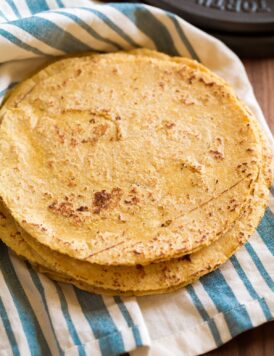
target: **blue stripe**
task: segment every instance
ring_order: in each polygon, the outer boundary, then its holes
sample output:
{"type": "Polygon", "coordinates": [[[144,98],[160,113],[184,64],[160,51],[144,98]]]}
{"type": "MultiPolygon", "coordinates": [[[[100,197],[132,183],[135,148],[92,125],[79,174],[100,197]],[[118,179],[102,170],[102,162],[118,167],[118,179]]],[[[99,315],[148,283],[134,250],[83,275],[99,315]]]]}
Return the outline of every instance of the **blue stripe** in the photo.
{"type": "Polygon", "coordinates": [[[232,263],[239,276],[244,284],[247,290],[252,298],[258,300],[259,303],[265,316],[268,321],[272,320],[272,315],[270,310],[265,300],[260,297],[254,288],[247,276],[240,264],[236,256],[232,256],[230,260],[232,263]]]}
{"type": "MultiPolygon", "coordinates": [[[[41,51],[25,43],[19,39],[9,32],[3,29],[0,29],[0,35],[2,36],[11,42],[20,47],[37,55],[42,56],[40,55],[45,56],[45,54],[41,51]]],[[[21,19],[20,21],[22,21],[21,19]]]]}
{"type": "Polygon", "coordinates": [[[70,315],[67,302],[63,292],[61,288],[58,283],[54,282],[60,300],[61,306],[62,311],[68,328],[70,334],[73,340],[73,342],[77,347],[78,345],[78,352],[79,356],[85,356],[86,354],[84,346],[82,345],[80,340],[76,329],[70,315]]]}
{"type": "Polygon", "coordinates": [[[271,290],[274,291],[274,284],[273,280],[269,274],[266,270],[264,266],[252,246],[248,241],[245,245],[245,247],[252,259],[261,275],[271,290]]]}
{"type": "Polygon", "coordinates": [[[177,32],[182,42],[185,46],[190,54],[192,58],[200,62],[200,61],[199,57],[186,36],[177,19],[177,17],[172,14],[168,13],[167,13],[169,17],[172,21],[173,22],[177,32]]]}
{"type": "Polygon", "coordinates": [[[80,51],[89,51],[93,49],[82,42],[75,37],[58,26],[54,23],[48,20],[44,19],[40,17],[33,16],[28,18],[13,21],[13,24],[29,33],[41,41],[52,47],[57,49],[68,53],[80,51]]]}
{"type": "Polygon", "coordinates": [[[29,263],[26,263],[26,265],[30,274],[32,280],[40,295],[47,313],[50,324],[55,338],[59,352],[62,356],[64,354],[58,341],[52,322],[48,308],[47,300],[46,300],[44,288],[38,276],[38,275],[33,269],[29,263]]]}
{"type": "Polygon", "coordinates": [[[214,303],[218,311],[224,313],[224,317],[226,321],[232,337],[237,335],[245,330],[252,328],[252,323],[244,305],[240,305],[240,303],[235,296],[230,286],[228,285],[219,269],[201,278],[200,280],[204,288],[214,303]]]}
{"type": "Polygon", "coordinates": [[[142,346],[143,344],[139,329],[134,323],[131,316],[122,300],[119,296],[116,296],[112,299],[114,299],[120,310],[123,316],[127,323],[128,327],[132,328],[132,330],[136,346],[142,346]]]}
{"type": "Polygon", "coordinates": [[[4,13],[0,10],[0,16],[3,17],[7,22],[8,20],[4,13]]]}
{"type": "Polygon", "coordinates": [[[20,353],[18,347],[13,331],[9,320],[8,315],[5,308],[1,298],[0,296],[0,315],[3,322],[3,324],[9,340],[13,355],[16,356],[20,356],[20,353]]]}
{"type": "Polygon", "coordinates": [[[153,41],[155,45],[158,50],[172,55],[180,55],[175,47],[172,37],[169,32],[167,28],[147,9],[142,5],[138,4],[134,4],[134,7],[130,4],[111,4],[111,6],[115,8],[129,18],[137,28],[148,36],[153,41]]]}
{"type": "Polygon", "coordinates": [[[26,0],[28,7],[32,14],[34,14],[40,12],[49,10],[49,8],[47,2],[44,0],[26,0]]]}
{"type": "Polygon", "coordinates": [[[1,90],[0,93],[0,97],[3,96],[19,82],[13,82],[9,84],[6,88],[1,90]]]}
{"type": "Polygon", "coordinates": [[[93,28],[88,25],[82,20],[77,16],[72,14],[61,11],[58,11],[58,13],[63,15],[73,20],[74,21],[85,30],[95,38],[97,39],[113,46],[117,49],[122,49],[122,47],[113,41],[109,39],[105,38],[96,32],[93,28]]]}
{"type": "Polygon", "coordinates": [[[16,274],[10,259],[7,248],[1,246],[0,253],[0,267],[4,277],[5,281],[10,292],[19,315],[29,346],[32,355],[49,355],[50,351],[47,343],[44,337],[43,333],[29,301],[16,274]]]}
{"type": "Polygon", "coordinates": [[[6,1],[12,9],[15,15],[19,18],[21,17],[21,16],[13,0],[6,0],[6,1]]]}
{"type": "Polygon", "coordinates": [[[88,293],[75,288],[75,292],[83,312],[96,338],[99,342],[101,352],[103,356],[110,356],[125,352],[124,343],[121,334],[112,319],[105,305],[101,296],[88,293]]]}
{"type": "Polygon", "coordinates": [[[62,1],[60,0],[56,0],[56,2],[59,8],[64,8],[65,7],[62,1]]]}
{"type": "Polygon", "coordinates": [[[90,12],[94,14],[98,17],[107,25],[121,37],[132,46],[135,47],[141,47],[136,42],[119,27],[106,16],[105,14],[98,11],[94,9],[84,7],[80,7],[80,9],[90,12]]]}
{"type": "Polygon", "coordinates": [[[269,250],[272,254],[274,257],[274,215],[271,210],[268,207],[265,212],[264,216],[261,222],[257,228],[257,230],[265,244],[269,250]]]}
{"type": "Polygon", "coordinates": [[[216,325],[214,320],[210,318],[210,317],[203,305],[200,299],[196,293],[192,285],[189,285],[186,289],[188,293],[191,298],[193,303],[198,311],[203,320],[207,322],[213,336],[216,344],[217,346],[221,346],[223,344],[220,335],[219,331],[216,325]]]}

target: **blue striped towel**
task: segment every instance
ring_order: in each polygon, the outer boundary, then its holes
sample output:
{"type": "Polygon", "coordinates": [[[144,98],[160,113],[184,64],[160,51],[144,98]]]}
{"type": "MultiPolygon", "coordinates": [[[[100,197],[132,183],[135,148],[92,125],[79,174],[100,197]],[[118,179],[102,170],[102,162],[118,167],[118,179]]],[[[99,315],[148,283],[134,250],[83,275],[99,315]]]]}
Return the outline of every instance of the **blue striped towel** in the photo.
{"type": "MultiPolygon", "coordinates": [[[[104,297],[83,292],[71,286],[52,282],[44,276],[37,273],[26,263],[19,260],[4,245],[0,243],[0,355],[114,355],[129,351],[134,355],[195,355],[216,348],[243,331],[273,319],[274,313],[274,215],[274,190],[273,186],[270,204],[260,225],[254,235],[246,245],[222,267],[189,287],[168,295],[134,298],[104,297]]],[[[175,55],[182,55],[197,59],[230,82],[238,94],[254,112],[272,144],[273,139],[255,98],[243,67],[238,58],[223,44],[170,13],[140,4],[112,4],[104,5],[86,0],[0,0],[0,102],[11,88],[54,56],[59,56],[67,53],[93,50],[106,52],[137,47],[147,47],[175,55]]]]}

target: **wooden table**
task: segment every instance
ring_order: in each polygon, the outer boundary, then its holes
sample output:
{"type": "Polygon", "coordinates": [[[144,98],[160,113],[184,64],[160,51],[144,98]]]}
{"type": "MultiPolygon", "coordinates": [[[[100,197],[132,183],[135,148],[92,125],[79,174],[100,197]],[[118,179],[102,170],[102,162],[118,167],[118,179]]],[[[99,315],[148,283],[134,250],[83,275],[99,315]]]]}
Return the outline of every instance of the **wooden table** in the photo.
{"type": "MultiPolygon", "coordinates": [[[[219,355],[224,356],[270,356],[274,355],[274,322],[271,322],[244,333],[235,338],[220,348],[211,352],[205,355],[215,356],[219,355]]],[[[265,60],[243,60],[250,79],[253,85],[255,94],[262,108],[273,134],[274,134],[274,59],[269,59],[265,60]]]]}
{"type": "Polygon", "coordinates": [[[273,134],[274,134],[274,59],[268,59],[264,60],[244,60],[244,63],[251,82],[253,85],[255,94],[262,108],[273,134]]]}

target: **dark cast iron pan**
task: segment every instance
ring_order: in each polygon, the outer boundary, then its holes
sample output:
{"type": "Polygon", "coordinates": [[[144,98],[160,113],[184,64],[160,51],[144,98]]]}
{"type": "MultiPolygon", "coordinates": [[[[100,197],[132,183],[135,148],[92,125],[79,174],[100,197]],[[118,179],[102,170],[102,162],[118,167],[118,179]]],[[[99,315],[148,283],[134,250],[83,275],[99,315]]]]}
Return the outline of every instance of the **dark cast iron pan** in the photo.
{"type": "Polygon", "coordinates": [[[222,40],[238,54],[242,57],[251,58],[274,57],[274,0],[147,0],[146,3],[175,13],[191,23],[222,40]]]}

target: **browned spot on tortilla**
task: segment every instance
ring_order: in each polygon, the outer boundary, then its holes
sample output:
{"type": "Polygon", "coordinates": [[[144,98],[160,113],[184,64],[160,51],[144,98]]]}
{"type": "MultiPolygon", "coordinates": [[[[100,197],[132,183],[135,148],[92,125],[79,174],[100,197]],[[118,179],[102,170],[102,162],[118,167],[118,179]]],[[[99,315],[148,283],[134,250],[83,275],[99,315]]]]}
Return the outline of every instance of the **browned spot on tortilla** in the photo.
{"type": "Polygon", "coordinates": [[[60,128],[56,125],[54,126],[55,132],[58,138],[60,143],[63,144],[64,144],[65,140],[65,135],[61,132],[60,128]]]}
{"type": "Polygon", "coordinates": [[[167,122],[166,121],[165,126],[167,129],[171,129],[173,127],[177,125],[173,122],[167,122]]]}
{"type": "Polygon", "coordinates": [[[210,150],[209,153],[217,160],[223,160],[224,158],[224,154],[221,152],[217,150],[210,150]]]}
{"type": "Polygon", "coordinates": [[[78,213],[74,208],[72,203],[69,201],[65,199],[65,201],[59,202],[56,200],[49,205],[48,208],[51,211],[57,215],[60,215],[66,218],[71,218],[76,224],[80,224],[82,221],[78,213]]]}
{"type": "Polygon", "coordinates": [[[94,133],[96,137],[97,138],[98,138],[104,135],[108,128],[108,125],[106,124],[102,124],[97,126],[94,128],[94,133]]]}
{"type": "Polygon", "coordinates": [[[94,213],[99,214],[102,209],[114,208],[118,203],[120,199],[122,194],[122,190],[119,188],[113,188],[111,192],[107,192],[106,190],[103,190],[99,192],[95,192],[94,194],[93,205],[95,209],[94,208],[94,213]]]}
{"type": "Polygon", "coordinates": [[[166,220],[165,222],[161,224],[161,227],[165,227],[169,226],[172,222],[172,220],[166,220]]]}
{"type": "Polygon", "coordinates": [[[108,207],[110,199],[111,199],[111,193],[109,193],[105,190],[101,190],[103,191],[97,192],[94,194],[94,198],[93,205],[99,209],[103,209],[108,207]]]}
{"type": "Polygon", "coordinates": [[[81,212],[88,211],[88,207],[86,206],[81,206],[76,210],[81,212]]]}
{"type": "Polygon", "coordinates": [[[138,197],[134,196],[132,197],[130,197],[132,198],[128,200],[124,200],[124,203],[128,205],[137,205],[140,201],[140,199],[138,197]]]}

